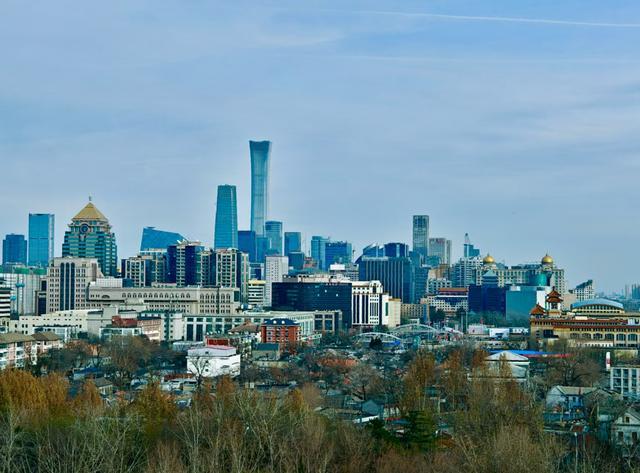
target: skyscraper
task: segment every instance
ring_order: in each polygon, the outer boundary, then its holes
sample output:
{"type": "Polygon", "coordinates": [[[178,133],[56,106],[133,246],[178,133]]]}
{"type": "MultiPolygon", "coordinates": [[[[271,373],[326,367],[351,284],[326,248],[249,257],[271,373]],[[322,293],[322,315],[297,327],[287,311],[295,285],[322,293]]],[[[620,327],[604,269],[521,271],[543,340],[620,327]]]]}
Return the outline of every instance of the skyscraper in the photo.
{"type": "Polygon", "coordinates": [[[167,249],[167,253],[166,274],[165,279],[167,283],[175,283],[179,287],[193,286],[201,284],[202,280],[202,267],[201,254],[205,250],[200,242],[192,242],[184,241],[174,245],[170,245],[167,249]]]}
{"type": "Polygon", "coordinates": [[[35,266],[44,267],[48,266],[49,262],[54,256],[54,214],[39,213],[33,214],[29,213],[29,220],[28,245],[28,262],[29,266],[35,266]]]}
{"type": "Polygon", "coordinates": [[[243,252],[249,254],[249,262],[257,262],[257,241],[255,232],[250,230],[239,230],[238,233],[238,249],[243,252]]]}
{"type": "Polygon", "coordinates": [[[438,258],[439,264],[451,265],[451,241],[445,238],[437,237],[435,238],[429,238],[429,246],[430,256],[438,258]]]}
{"type": "Polygon", "coordinates": [[[302,252],[302,236],[300,232],[284,232],[284,254],[288,256],[291,252],[302,252]]]}
{"type": "Polygon", "coordinates": [[[325,252],[326,244],[330,239],[325,237],[315,235],[317,236],[312,236],[311,243],[311,256],[318,264],[318,266],[321,270],[325,260],[325,252]]]}
{"type": "Polygon", "coordinates": [[[425,260],[429,254],[429,215],[413,215],[413,251],[421,255],[425,260]]]}
{"type": "Polygon", "coordinates": [[[268,211],[269,166],[270,159],[271,145],[271,141],[250,141],[251,171],[251,230],[255,232],[258,237],[264,235],[268,211]]]}
{"type": "Polygon", "coordinates": [[[463,251],[463,257],[466,258],[471,258],[480,256],[480,249],[474,248],[476,247],[472,244],[468,233],[465,233],[465,239],[463,251]]]}
{"type": "Polygon", "coordinates": [[[215,224],[215,240],[214,247],[217,249],[238,248],[237,208],[236,186],[230,185],[218,185],[215,224]]]}
{"type": "Polygon", "coordinates": [[[280,221],[266,221],[265,224],[265,235],[269,240],[269,247],[268,254],[272,254],[283,255],[283,223],[280,221]]]}
{"type": "Polygon", "coordinates": [[[89,202],[77,215],[73,217],[68,229],[65,233],[62,251],[62,257],[89,258],[97,258],[101,272],[106,276],[117,276],[117,249],[115,235],[107,218],[95,207],[93,203],[89,202]]]}
{"type": "Polygon", "coordinates": [[[169,245],[176,244],[181,241],[186,240],[181,234],[173,232],[158,230],[154,227],[144,227],[141,239],[140,251],[143,251],[159,249],[166,249],[169,245]]]}
{"type": "Polygon", "coordinates": [[[16,234],[7,234],[3,242],[3,256],[2,261],[3,265],[14,264],[19,264],[26,265],[27,261],[27,244],[24,235],[16,234]]]}
{"type": "Polygon", "coordinates": [[[265,266],[265,279],[266,283],[265,292],[265,305],[270,307],[272,302],[272,287],[273,283],[282,282],[284,277],[288,272],[288,257],[284,256],[267,256],[265,266]]]}
{"type": "Polygon", "coordinates": [[[347,264],[352,262],[352,247],[351,243],[344,241],[326,241],[324,249],[324,260],[322,263],[322,269],[329,269],[331,265],[335,263],[342,264],[347,264]]]}

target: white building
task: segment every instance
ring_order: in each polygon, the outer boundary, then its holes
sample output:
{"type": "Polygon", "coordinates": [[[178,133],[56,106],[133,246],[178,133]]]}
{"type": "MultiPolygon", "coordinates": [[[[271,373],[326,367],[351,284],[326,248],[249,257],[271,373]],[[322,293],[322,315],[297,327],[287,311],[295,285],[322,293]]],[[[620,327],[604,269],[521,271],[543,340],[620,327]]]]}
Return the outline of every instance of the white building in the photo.
{"type": "Polygon", "coordinates": [[[264,306],[266,291],[266,281],[262,280],[257,280],[253,279],[248,282],[248,296],[247,301],[249,305],[253,307],[260,308],[264,306]]]}
{"type": "Polygon", "coordinates": [[[580,302],[588,300],[595,299],[596,298],[593,280],[589,280],[577,285],[573,292],[576,298],[576,302],[580,302]]]}
{"type": "Polygon", "coordinates": [[[211,345],[206,347],[189,349],[187,353],[187,370],[198,378],[212,378],[225,375],[232,377],[240,375],[241,357],[236,351],[236,347],[211,345]]]}
{"type": "Polygon", "coordinates": [[[610,390],[620,394],[626,399],[636,400],[640,399],[640,365],[621,365],[619,366],[612,366],[610,370],[610,390]]]}
{"type": "Polygon", "coordinates": [[[47,313],[63,310],[88,309],[89,305],[87,299],[87,289],[90,283],[95,282],[98,278],[102,278],[102,274],[99,268],[98,260],[94,258],[81,258],[63,257],[53,259],[47,273],[47,288],[46,309],[47,313]]]}
{"type": "Polygon", "coordinates": [[[360,281],[352,283],[352,302],[351,306],[352,312],[352,326],[356,327],[361,326],[376,326],[381,325],[383,317],[386,313],[389,295],[384,293],[383,287],[381,281],[360,281]]]}
{"type": "Polygon", "coordinates": [[[74,335],[81,332],[96,336],[100,336],[100,330],[110,324],[113,316],[118,315],[118,309],[115,307],[110,307],[103,310],[72,310],[60,311],[44,314],[40,316],[22,316],[17,319],[11,320],[9,324],[9,331],[19,333],[25,335],[32,335],[46,327],[52,332],[54,327],[67,327],[74,335]]]}
{"type": "Polygon", "coordinates": [[[284,276],[288,274],[288,266],[289,264],[287,256],[270,255],[266,256],[265,269],[265,279],[266,283],[265,292],[265,306],[270,307],[272,302],[272,284],[276,282],[283,282],[284,276]]]}
{"type": "Polygon", "coordinates": [[[9,325],[11,312],[11,291],[10,287],[2,286],[0,283],[0,327],[6,327],[9,325]]]}
{"type": "MultiPolygon", "coordinates": [[[[614,421],[612,425],[612,434],[611,439],[613,444],[618,448],[625,450],[630,449],[637,450],[638,442],[640,439],[640,414],[634,408],[628,408],[625,412],[614,421]]],[[[635,455],[635,451],[631,452],[630,450],[627,453],[635,455]]]]}
{"type": "Polygon", "coordinates": [[[4,272],[0,273],[0,281],[4,280],[4,285],[10,288],[11,292],[11,313],[21,315],[32,315],[37,313],[37,294],[40,290],[42,281],[45,277],[43,274],[39,274],[38,271],[43,272],[40,269],[36,270],[24,268],[14,268],[12,272],[4,272]]]}

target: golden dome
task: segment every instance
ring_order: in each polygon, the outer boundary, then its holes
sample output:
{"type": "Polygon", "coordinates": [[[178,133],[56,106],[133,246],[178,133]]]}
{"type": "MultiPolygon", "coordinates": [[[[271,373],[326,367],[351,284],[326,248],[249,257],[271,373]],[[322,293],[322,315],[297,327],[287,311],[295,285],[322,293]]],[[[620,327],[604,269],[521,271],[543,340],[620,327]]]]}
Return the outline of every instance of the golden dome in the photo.
{"type": "Polygon", "coordinates": [[[552,257],[548,254],[547,254],[542,258],[541,263],[541,264],[546,265],[554,264],[553,263],[554,261],[552,257]]]}
{"type": "Polygon", "coordinates": [[[495,259],[489,254],[486,255],[483,260],[483,264],[487,265],[494,264],[495,264],[495,259]]]}

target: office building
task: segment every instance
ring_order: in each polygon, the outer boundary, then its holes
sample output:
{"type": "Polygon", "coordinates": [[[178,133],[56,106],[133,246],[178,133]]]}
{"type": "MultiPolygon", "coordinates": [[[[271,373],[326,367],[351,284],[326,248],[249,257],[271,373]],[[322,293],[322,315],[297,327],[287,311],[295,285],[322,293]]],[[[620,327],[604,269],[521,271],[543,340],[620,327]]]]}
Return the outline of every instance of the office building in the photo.
{"type": "Polygon", "coordinates": [[[375,280],[380,281],[385,289],[392,298],[400,299],[404,303],[413,303],[415,298],[415,277],[414,266],[409,258],[381,257],[363,257],[358,260],[360,281],[371,281],[375,280]]]}
{"type": "Polygon", "coordinates": [[[46,313],[57,311],[88,308],[87,292],[90,284],[103,277],[98,259],[94,258],[83,258],[64,257],[53,259],[47,270],[47,282],[46,313]]]}
{"type": "Polygon", "coordinates": [[[464,241],[463,254],[463,258],[475,258],[480,256],[480,249],[477,248],[472,244],[468,233],[465,233],[464,241]]]}
{"type": "Polygon", "coordinates": [[[384,256],[392,258],[405,258],[410,256],[409,246],[407,244],[396,242],[388,243],[383,246],[384,256]]]}
{"type": "Polygon", "coordinates": [[[502,315],[506,315],[506,299],[507,287],[498,287],[497,284],[487,284],[477,285],[473,284],[468,287],[468,308],[469,312],[478,314],[485,313],[494,313],[502,315]]]}
{"type": "Polygon", "coordinates": [[[334,264],[341,264],[346,265],[352,263],[353,252],[351,243],[344,241],[326,241],[324,245],[324,259],[321,268],[327,270],[334,264]]]}
{"type": "Polygon", "coordinates": [[[247,254],[251,263],[258,262],[257,255],[257,241],[255,232],[250,230],[239,230],[238,233],[238,249],[243,252],[247,254]]]}
{"type": "Polygon", "coordinates": [[[312,236],[311,243],[311,256],[318,264],[319,269],[324,269],[323,266],[325,259],[325,248],[326,244],[330,239],[325,237],[319,236],[312,236]]]}
{"type": "Polygon", "coordinates": [[[62,257],[83,258],[97,258],[102,273],[106,276],[117,276],[117,254],[116,239],[108,220],[95,206],[91,201],[80,212],[73,217],[68,229],[65,233],[62,251],[62,257]]]}
{"type": "Polygon", "coordinates": [[[268,244],[269,248],[266,254],[273,255],[284,255],[283,242],[283,226],[282,222],[278,221],[266,221],[265,224],[265,235],[268,240],[268,244]]]}
{"type": "Polygon", "coordinates": [[[288,274],[288,257],[284,256],[267,256],[265,266],[265,279],[266,283],[265,292],[265,305],[270,307],[272,302],[272,285],[283,281],[284,276],[288,274]]]}
{"type": "Polygon", "coordinates": [[[287,255],[289,259],[289,264],[292,269],[297,271],[301,271],[305,268],[306,257],[304,253],[299,251],[291,252],[287,255]]]}
{"type": "Polygon", "coordinates": [[[248,290],[247,303],[252,307],[258,308],[262,308],[264,305],[266,293],[266,281],[260,280],[251,279],[248,283],[248,290]]]}
{"type": "MultiPolygon", "coordinates": [[[[462,257],[459,261],[452,265],[450,273],[451,275],[451,280],[454,287],[467,287],[472,284],[475,284],[477,280],[476,276],[483,264],[483,259],[478,256],[473,257],[462,257]]],[[[494,262],[493,258],[488,255],[485,260],[489,262],[494,262]]]]}
{"type": "Polygon", "coordinates": [[[131,287],[142,287],[151,286],[151,275],[152,261],[150,257],[140,256],[135,256],[122,260],[121,265],[121,275],[123,279],[123,285],[131,287]]]}
{"type": "Polygon", "coordinates": [[[302,234],[299,232],[284,232],[284,255],[288,256],[294,252],[302,252],[302,234]]]}
{"type": "Polygon", "coordinates": [[[429,250],[429,215],[413,215],[413,251],[421,255],[425,260],[430,253],[429,250]]]}
{"type": "Polygon", "coordinates": [[[28,245],[28,262],[29,266],[42,267],[47,267],[50,261],[54,256],[54,242],[55,218],[53,214],[39,213],[33,214],[29,213],[29,220],[28,245]]]}
{"type": "Polygon", "coordinates": [[[141,239],[140,250],[142,252],[159,249],[164,250],[170,245],[174,245],[187,239],[180,234],[173,232],[158,230],[154,227],[145,227],[143,230],[141,239]]]}
{"type": "Polygon", "coordinates": [[[343,324],[347,327],[351,327],[352,295],[351,281],[341,278],[332,278],[328,276],[301,276],[284,278],[282,283],[273,283],[272,288],[272,310],[293,311],[310,311],[337,310],[341,311],[343,324]]]}
{"type": "Polygon", "coordinates": [[[8,234],[3,241],[3,252],[2,265],[27,265],[27,244],[24,235],[16,234],[8,234]]]}
{"type": "Polygon", "coordinates": [[[268,215],[269,189],[269,172],[271,147],[272,145],[270,141],[250,141],[251,173],[251,230],[255,232],[256,236],[263,236],[265,232],[265,225],[268,215]]]}
{"type": "Polygon", "coordinates": [[[573,291],[573,293],[576,297],[576,301],[579,302],[594,299],[595,297],[595,291],[592,279],[577,285],[573,291]]]}
{"type": "Polygon", "coordinates": [[[0,281],[4,281],[4,286],[10,288],[11,298],[11,313],[15,315],[33,315],[38,313],[38,294],[46,277],[46,269],[42,268],[32,268],[12,266],[4,269],[0,274],[0,281]]]}
{"type": "Polygon", "coordinates": [[[200,242],[195,242],[183,241],[177,244],[171,245],[167,248],[166,273],[165,282],[170,283],[174,283],[180,287],[200,285],[202,281],[202,264],[201,253],[205,250],[200,242]]]}
{"type": "Polygon", "coordinates": [[[271,244],[270,239],[266,236],[256,236],[256,262],[264,264],[265,262],[265,257],[269,254],[271,254],[270,246],[271,244]]]}
{"type": "MultiPolygon", "coordinates": [[[[399,318],[390,313],[390,302],[391,298],[384,291],[383,285],[378,281],[364,281],[360,282],[351,282],[352,294],[351,326],[356,327],[366,327],[389,326],[390,317],[394,327],[399,318]]],[[[399,301],[398,303],[398,309],[400,309],[399,301]]]]}
{"type": "Polygon", "coordinates": [[[550,292],[551,288],[546,286],[529,286],[511,285],[506,293],[506,320],[509,322],[528,322],[531,309],[537,305],[544,306],[546,295],[550,292]]]}
{"type": "Polygon", "coordinates": [[[217,198],[215,222],[215,230],[214,249],[238,248],[237,202],[236,190],[236,186],[230,185],[219,185],[217,192],[217,198]]]}
{"type": "Polygon", "coordinates": [[[250,277],[250,271],[248,255],[234,248],[227,249],[218,249],[213,252],[213,256],[211,273],[212,277],[212,285],[221,287],[236,288],[239,290],[240,298],[240,303],[247,303],[248,291],[248,284],[250,277]]]}
{"type": "Polygon", "coordinates": [[[452,241],[445,238],[438,237],[434,237],[429,239],[429,257],[437,258],[437,263],[433,266],[441,265],[451,265],[451,249],[452,241]]]}
{"type": "Polygon", "coordinates": [[[454,317],[459,310],[464,310],[465,313],[468,313],[468,288],[451,287],[453,288],[444,288],[438,289],[436,294],[427,296],[423,301],[430,307],[436,310],[442,310],[447,316],[454,317]]]}

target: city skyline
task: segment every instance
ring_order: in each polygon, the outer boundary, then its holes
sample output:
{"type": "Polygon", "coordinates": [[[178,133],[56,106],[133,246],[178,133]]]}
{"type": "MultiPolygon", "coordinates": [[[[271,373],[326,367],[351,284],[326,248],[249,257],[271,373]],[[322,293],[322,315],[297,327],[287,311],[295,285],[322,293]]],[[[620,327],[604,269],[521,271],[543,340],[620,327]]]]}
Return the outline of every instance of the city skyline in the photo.
{"type": "Polygon", "coordinates": [[[333,239],[351,241],[358,250],[370,242],[411,241],[411,214],[430,214],[432,235],[453,239],[453,259],[458,259],[465,231],[483,252],[510,263],[536,260],[548,251],[567,271],[572,285],[593,277],[599,289],[616,290],[635,282],[640,257],[633,252],[640,230],[635,223],[638,135],[635,105],[640,74],[635,63],[640,9],[634,2],[619,2],[613,10],[595,2],[565,2],[557,6],[454,1],[428,7],[418,2],[375,1],[365,10],[353,2],[326,2],[326,8],[302,8],[293,3],[255,5],[255,14],[246,15],[246,4],[154,8],[150,3],[138,7],[156,22],[129,5],[73,8],[73,26],[57,5],[43,5],[43,22],[18,3],[7,7],[0,22],[7,39],[0,48],[14,74],[0,77],[5,121],[0,137],[4,181],[0,193],[5,203],[0,221],[0,234],[26,234],[28,212],[49,212],[57,215],[56,242],[62,242],[64,227],[90,193],[111,221],[123,256],[135,254],[142,226],[178,231],[211,246],[216,185],[229,183],[237,186],[239,229],[249,229],[250,189],[247,141],[267,139],[275,143],[270,172],[270,216],[284,222],[284,231],[302,231],[308,247],[312,235],[330,235],[333,239]],[[98,19],[122,19],[118,36],[98,19]],[[25,23],[39,30],[37,39],[24,35],[25,23]],[[171,24],[177,36],[170,42],[164,33],[171,24]]]}

